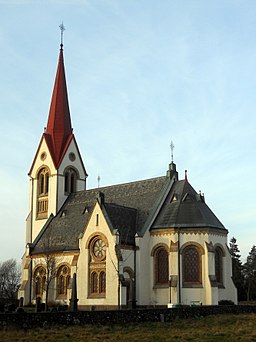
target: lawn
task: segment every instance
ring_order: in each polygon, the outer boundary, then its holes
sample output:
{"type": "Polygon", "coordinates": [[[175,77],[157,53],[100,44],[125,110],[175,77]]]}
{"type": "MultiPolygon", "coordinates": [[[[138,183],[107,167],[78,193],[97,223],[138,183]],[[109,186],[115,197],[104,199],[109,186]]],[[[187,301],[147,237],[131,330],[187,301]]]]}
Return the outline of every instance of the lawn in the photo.
{"type": "Polygon", "coordinates": [[[17,342],[21,341],[26,342],[28,341],[33,342],[42,341],[46,342],[55,341],[68,342],[87,341],[116,341],[120,342],[151,341],[157,342],[158,341],[211,341],[218,342],[227,341],[231,342],[240,341],[256,341],[256,314],[248,314],[244,315],[220,315],[201,318],[185,319],[187,320],[177,319],[170,323],[141,323],[126,325],[91,325],[64,327],[46,328],[25,331],[21,329],[17,330],[7,328],[0,330],[0,341],[17,342]]]}

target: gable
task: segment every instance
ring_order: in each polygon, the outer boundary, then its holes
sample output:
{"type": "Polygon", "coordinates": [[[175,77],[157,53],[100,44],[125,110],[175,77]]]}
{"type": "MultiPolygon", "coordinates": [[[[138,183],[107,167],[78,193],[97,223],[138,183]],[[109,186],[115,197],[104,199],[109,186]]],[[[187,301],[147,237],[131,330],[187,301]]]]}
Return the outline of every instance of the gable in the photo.
{"type": "MultiPolygon", "coordinates": [[[[165,176],[156,178],[135,182],[81,191],[73,194],[70,194],[63,206],[56,216],[49,222],[47,228],[53,235],[56,242],[56,248],[64,250],[78,250],[79,246],[78,237],[84,234],[84,230],[87,226],[92,214],[95,204],[100,192],[104,194],[104,204],[103,206],[104,216],[108,222],[109,229],[117,229],[121,236],[121,240],[130,244],[134,244],[134,235],[142,228],[149,217],[162,190],[169,180],[165,176]]],[[[42,247],[43,235],[34,247],[34,251],[42,247]]]]}

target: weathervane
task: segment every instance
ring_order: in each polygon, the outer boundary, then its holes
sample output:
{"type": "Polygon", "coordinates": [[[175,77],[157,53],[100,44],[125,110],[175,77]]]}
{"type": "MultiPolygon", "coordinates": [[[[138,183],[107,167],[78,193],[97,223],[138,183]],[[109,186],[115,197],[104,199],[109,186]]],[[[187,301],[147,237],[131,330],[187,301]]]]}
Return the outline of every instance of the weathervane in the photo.
{"type": "Polygon", "coordinates": [[[63,34],[65,30],[65,28],[63,24],[63,21],[59,26],[61,33],[61,45],[60,45],[62,49],[63,45],[63,34]]]}
{"type": "Polygon", "coordinates": [[[171,162],[173,162],[173,151],[175,147],[173,143],[173,142],[172,140],[170,145],[171,151],[171,162]]]}

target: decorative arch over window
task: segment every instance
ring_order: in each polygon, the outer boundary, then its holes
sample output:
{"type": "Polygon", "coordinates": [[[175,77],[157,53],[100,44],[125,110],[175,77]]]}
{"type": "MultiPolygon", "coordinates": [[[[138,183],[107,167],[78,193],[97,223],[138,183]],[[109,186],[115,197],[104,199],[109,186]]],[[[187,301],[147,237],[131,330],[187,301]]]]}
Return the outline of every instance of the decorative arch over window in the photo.
{"type": "Polygon", "coordinates": [[[218,286],[223,286],[223,258],[224,254],[223,250],[220,246],[216,246],[215,249],[215,273],[216,279],[218,286]]]}
{"type": "Polygon", "coordinates": [[[57,295],[60,296],[67,296],[67,290],[70,282],[71,276],[70,277],[71,272],[70,267],[67,265],[63,265],[59,267],[57,273],[57,295]]]}
{"type": "Polygon", "coordinates": [[[94,235],[90,237],[87,244],[87,248],[89,249],[89,297],[106,297],[106,253],[108,245],[106,237],[100,234],[94,235]]]}
{"type": "Polygon", "coordinates": [[[37,217],[40,218],[46,218],[48,213],[48,202],[49,182],[49,177],[50,173],[48,169],[49,168],[44,167],[39,170],[37,178],[37,217]]]}
{"type": "Polygon", "coordinates": [[[168,285],[169,283],[169,255],[166,248],[164,246],[160,245],[156,248],[155,247],[153,251],[154,263],[154,273],[155,285],[168,285]]]}
{"type": "Polygon", "coordinates": [[[183,286],[186,287],[191,287],[198,286],[202,285],[202,255],[204,252],[202,246],[198,244],[186,244],[182,249],[182,268],[183,286]]]}
{"type": "Polygon", "coordinates": [[[76,192],[78,176],[78,172],[73,168],[69,168],[64,171],[64,190],[65,194],[68,194],[76,192]]]}
{"type": "Polygon", "coordinates": [[[34,296],[36,297],[40,297],[42,298],[45,287],[46,277],[46,271],[45,267],[41,266],[38,266],[34,271],[33,275],[34,285],[34,296]]]}

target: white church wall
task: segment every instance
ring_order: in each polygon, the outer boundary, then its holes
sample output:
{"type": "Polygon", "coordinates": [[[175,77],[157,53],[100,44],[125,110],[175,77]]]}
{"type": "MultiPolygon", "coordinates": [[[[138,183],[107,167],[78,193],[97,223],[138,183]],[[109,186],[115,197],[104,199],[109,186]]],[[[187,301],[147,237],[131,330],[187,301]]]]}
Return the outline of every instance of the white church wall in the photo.
{"type": "Polygon", "coordinates": [[[136,238],[136,244],[138,244],[139,250],[136,251],[136,260],[137,258],[136,267],[136,297],[138,305],[147,305],[154,300],[153,295],[151,291],[153,283],[152,278],[150,267],[151,262],[150,261],[151,257],[150,256],[150,249],[149,251],[150,243],[150,235],[148,231],[147,231],[142,238],[136,238]]]}
{"type": "Polygon", "coordinates": [[[80,191],[85,189],[86,185],[86,177],[83,166],[77,146],[74,141],[74,139],[72,139],[63,159],[59,167],[58,172],[58,209],[62,206],[68,196],[65,192],[65,182],[64,171],[69,167],[70,167],[74,168],[77,172],[79,176],[77,180],[76,187],[76,191],[80,191]],[[70,158],[70,153],[73,153],[75,156],[75,160],[72,160],[72,158],[70,158]]]}
{"type": "Polygon", "coordinates": [[[99,204],[96,203],[85,231],[80,243],[81,248],[78,263],[78,270],[77,274],[78,284],[79,305],[87,305],[91,306],[98,305],[111,305],[118,306],[118,262],[115,251],[115,247],[117,240],[116,235],[113,235],[110,230],[103,214],[99,204]],[[89,276],[88,272],[89,264],[89,254],[88,245],[90,240],[97,235],[102,235],[107,241],[108,245],[106,249],[106,298],[90,298],[89,293],[89,276]]]}
{"type": "Polygon", "coordinates": [[[38,183],[37,179],[38,173],[42,167],[48,167],[50,174],[49,180],[48,203],[48,217],[49,217],[51,213],[56,214],[57,178],[57,171],[55,167],[46,143],[44,138],[43,138],[35,158],[33,167],[31,171],[30,177],[30,191],[29,195],[30,201],[30,212],[32,216],[32,223],[33,227],[32,232],[32,238],[31,242],[33,242],[36,237],[41,230],[47,220],[47,218],[37,218],[37,212],[38,190],[38,183]],[[44,158],[41,157],[44,152],[44,158]]]}

